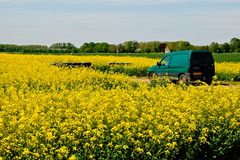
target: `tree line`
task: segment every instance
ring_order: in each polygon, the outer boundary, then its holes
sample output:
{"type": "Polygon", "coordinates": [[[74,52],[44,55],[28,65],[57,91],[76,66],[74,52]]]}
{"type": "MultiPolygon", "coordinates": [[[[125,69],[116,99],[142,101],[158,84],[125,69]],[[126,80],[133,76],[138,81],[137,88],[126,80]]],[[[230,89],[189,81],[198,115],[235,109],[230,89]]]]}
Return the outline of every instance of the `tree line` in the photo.
{"type": "Polygon", "coordinates": [[[93,42],[85,43],[78,48],[71,43],[53,43],[50,47],[42,45],[26,45],[4,44],[0,44],[0,52],[4,52],[27,53],[53,53],[57,54],[72,53],[125,53],[162,53],[171,51],[186,50],[207,50],[213,53],[221,53],[240,52],[240,38],[232,38],[229,43],[227,42],[220,44],[216,42],[213,42],[209,45],[203,46],[199,46],[193,45],[187,41],[166,42],[154,41],[148,42],[128,41],[118,44],[110,44],[105,42],[97,43],[93,42]]]}

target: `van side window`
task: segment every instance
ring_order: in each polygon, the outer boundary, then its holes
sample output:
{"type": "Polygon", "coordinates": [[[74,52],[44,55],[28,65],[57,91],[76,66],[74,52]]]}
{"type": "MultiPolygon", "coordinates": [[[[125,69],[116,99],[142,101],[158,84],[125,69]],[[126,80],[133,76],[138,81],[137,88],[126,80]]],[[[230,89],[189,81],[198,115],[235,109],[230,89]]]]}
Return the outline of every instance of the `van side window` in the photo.
{"type": "Polygon", "coordinates": [[[167,56],[163,59],[162,60],[160,64],[163,65],[169,65],[170,59],[172,57],[169,56],[167,56]]]}

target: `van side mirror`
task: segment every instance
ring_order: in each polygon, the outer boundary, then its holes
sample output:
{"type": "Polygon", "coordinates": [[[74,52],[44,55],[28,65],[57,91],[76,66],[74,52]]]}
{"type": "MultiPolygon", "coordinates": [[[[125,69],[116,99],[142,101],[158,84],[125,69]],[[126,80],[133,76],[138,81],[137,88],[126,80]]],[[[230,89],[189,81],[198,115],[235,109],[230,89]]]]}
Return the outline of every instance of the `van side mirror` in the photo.
{"type": "Polygon", "coordinates": [[[159,62],[157,62],[157,66],[160,66],[162,64],[159,62]]]}

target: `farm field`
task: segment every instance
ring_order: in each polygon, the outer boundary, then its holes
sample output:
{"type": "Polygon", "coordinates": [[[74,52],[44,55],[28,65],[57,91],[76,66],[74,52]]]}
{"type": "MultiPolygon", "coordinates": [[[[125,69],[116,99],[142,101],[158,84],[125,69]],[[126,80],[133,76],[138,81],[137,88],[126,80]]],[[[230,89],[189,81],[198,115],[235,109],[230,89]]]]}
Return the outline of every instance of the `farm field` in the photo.
{"type": "MultiPolygon", "coordinates": [[[[146,83],[135,78],[146,76],[146,68],[156,64],[157,60],[152,58],[140,57],[95,56],[69,56],[0,54],[0,155],[0,159],[134,159],[236,159],[240,157],[240,89],[239,85],[229,87],[208,85],[194,86],[178,85],[162,82],[155,82],[146,83]],[[67,62],[93,62],[92,68],[61,68],[50,64],[54,62],[67,62]],[[129,62],[131,65],[121,66],[109,66],[109,62],[129,62]]],[[[230,81],[237,83],[240,79],[240,62],[216,62],[216,79],[220,81],[230,81]]]]}
{"type": "MultiPolygon", "coordinates": [[[[88,54],[90,53],[86,54],[75,54],[78,55],[84,56],[87,55],[91,55],[108,56],[115,56],[124,57],[128,56],[133,57],[144,57],[149,58],[160,59],[166,54],[160,53],[123,53],[115,54],[99,53],[92,53],[88,54]]],[[[215,62],[240,62],[240,53],[213,53],[213,55],[215,62]]]]}
{"type": "MultiPolygon", "coordinates": [[[[157,59],[161,59],[165,54],[161,53],[118,53],[114,54],[106,53],[74,53],[69,55],[82,56],[106,56],[129,57],[141,57],[157,59]]],[[[240,62],[240,53],[213,53],[213,55],[215,62],[240,62]]],[[[38,55],[36,54],[42,55],[42,53],[33,53],[33,55],[38,55]]],[[[50,53],[54,55],[60,55],[62,54],[54,53],[50,53]]],[[[10,53],[8,54],[12,54],[14,53],[10,53]]]]}
{"type": "MultiPolygon", "coordinates": [[[[155,57],[156,58],[152,58],[144,57],[145,54],[130,54],[123,54],[119,54],[115,56],[114,55],[106,54],[98,54],[100,55],[92,54],[88,54],[86,55],[77,56],[67,55],[68,56],[58,55],[57,57],[59,58],[55,59],[53,58],[57,55],[49,55],[47,59],[49,60],[49,63],[56,62],[73,62],[77,61],[88,62],[92,62],[93,64],[93,68],[100,71],[105,72],[121,73],[129,76],[146,77],[148,76],[146,71],[150,66],[155,65],[157,61],[160,61],[160,59],[155,57]],[[108,64],[112,62],[127,62],[131,64],[132,65],[126,66],[118,66],[112,67],[108,64]],[[122,56],[124,55],[129,55],[127,56],[122,56]],[[142,57],[139,56],[144,56],[142,57]]],[[[240,66],[239,68],[240,60],[240,53],[228,53],[224,54],[214,54],[216,72],[217,80],[222,81],[240,81],[240,66]],[[219,55],[223,56],[221,59],[219,55]]],[[[4,53],[1,54],[4,55],[4,53]]]]}

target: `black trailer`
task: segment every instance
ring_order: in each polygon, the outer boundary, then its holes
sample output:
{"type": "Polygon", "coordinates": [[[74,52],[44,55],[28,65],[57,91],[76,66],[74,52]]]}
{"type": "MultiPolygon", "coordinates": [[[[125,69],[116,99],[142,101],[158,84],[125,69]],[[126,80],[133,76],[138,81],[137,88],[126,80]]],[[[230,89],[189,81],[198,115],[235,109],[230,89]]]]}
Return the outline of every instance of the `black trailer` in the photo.
{"type": "Polygon", "coordinates": [[[50,64],[58,67],[66,67],[70,68],[83,67],[91,67],[92,63],[90,62],[55,62],[50,64]]]}

